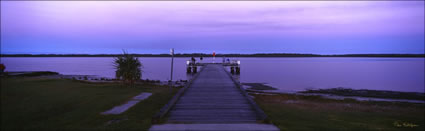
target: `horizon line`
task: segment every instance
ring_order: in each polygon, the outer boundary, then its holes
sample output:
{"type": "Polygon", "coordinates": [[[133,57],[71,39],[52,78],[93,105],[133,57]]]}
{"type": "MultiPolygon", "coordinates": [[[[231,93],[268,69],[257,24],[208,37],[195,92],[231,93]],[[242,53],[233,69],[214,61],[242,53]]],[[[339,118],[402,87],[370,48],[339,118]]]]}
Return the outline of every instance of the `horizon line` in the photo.
{"type": "MultiPolygon", "coordinates": [[[[323,56],[342,55],[425,55],[425,53],[357,53],[337,54],[324,54],[306,53],[216,53],[216,55],[314,55],[323,56]]],[[[76,53],[68,53],[64,54],[58,53],[42,53],[38,54],[24,53],[0,53],[0,55],[122,55],[122,53],[98,53],[94,54],[76,53]]],[[[168,53],[159,53],[155,54],[151,53],[129,53],[127,54],[136,55],[172,55],[168,53]]],[[[174,55],[212,55],[212,53],[174,53],[174,55]]]]}

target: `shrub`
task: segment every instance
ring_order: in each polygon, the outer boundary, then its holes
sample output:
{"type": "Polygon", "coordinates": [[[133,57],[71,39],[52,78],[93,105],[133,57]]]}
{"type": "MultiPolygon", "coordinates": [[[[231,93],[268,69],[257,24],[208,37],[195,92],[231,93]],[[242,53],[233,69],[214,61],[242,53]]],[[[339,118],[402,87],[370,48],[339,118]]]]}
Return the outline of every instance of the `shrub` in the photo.
{"type": "Polygon", "coordinates": [[[121,80],[125,83],[133,84],[135,81],[140,79],[141,77],[141,69],[142,65],[136,56],[135,58],[134,56],[129,54],[124,51],[123,56],[119,56],[115,58],[114,63],[114,64],[116,71],[116,78],[121,80]]]}

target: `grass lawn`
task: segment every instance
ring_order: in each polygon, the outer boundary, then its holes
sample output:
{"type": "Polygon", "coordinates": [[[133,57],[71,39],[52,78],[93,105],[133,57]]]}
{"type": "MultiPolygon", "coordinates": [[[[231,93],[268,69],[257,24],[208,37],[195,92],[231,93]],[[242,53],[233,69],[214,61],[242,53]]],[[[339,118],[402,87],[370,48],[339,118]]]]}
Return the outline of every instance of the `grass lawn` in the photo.
{"type": "Polygon", "coordinates": [[[85,83],[76,81],[60,79],[32,78],[16,77],[18,78],[1,78],[1,130],[7,130],[36,129],[41,130],[52,129],[79,130],[83,129],[128,130],[138,129],[139,130],[147,130],[151,125],[151,119],[154,114],[172,98],[177,89],[172,90],[166,87],[151,85],[138,85],[135,87],[126,87],[116,84],[85,83]],[[100,113],[122,104],[142,92],[153,92],[152,96],[142,101],[120,115],[101,115],[100,113]]]}
{"type": "Polygon", "coordinates": [[[337,100],[327,99],[317,96],[302,96],[286,94],[282,94],[278,95],[254,95],[256,101],[268,116],[272,123],[282,130],[411,130],[424,131],[424,104],[395,103],[385,102],[361,102],[350,99],[342,100],[337,100]]]}

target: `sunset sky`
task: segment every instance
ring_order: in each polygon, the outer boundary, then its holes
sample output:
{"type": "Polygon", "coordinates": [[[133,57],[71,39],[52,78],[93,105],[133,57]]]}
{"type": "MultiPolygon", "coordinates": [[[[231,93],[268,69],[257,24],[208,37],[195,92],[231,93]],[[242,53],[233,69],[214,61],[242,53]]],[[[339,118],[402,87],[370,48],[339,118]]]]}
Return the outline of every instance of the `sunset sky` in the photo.
{"type": "Polygon", "coordinates": [[[270,1],[263,2],[253,1],[166,1],[159,2],[145,1],[32,1],[18,2],[14,1],[1,1],[1,54],[18,54],[22,53],[39,54],[55,53],[59,54],[80,53],[90,54],[111,53],[121,53],[123,48],[131,53],[151,53],[155,54],[168,53],[170,48],[175,48],[175,53],[210,53],[214,51],[218,53],[303,53],[326,54],[379,53],[424,53],[424,1],[409,1],[405,2],[387,1],[270,1]]]}

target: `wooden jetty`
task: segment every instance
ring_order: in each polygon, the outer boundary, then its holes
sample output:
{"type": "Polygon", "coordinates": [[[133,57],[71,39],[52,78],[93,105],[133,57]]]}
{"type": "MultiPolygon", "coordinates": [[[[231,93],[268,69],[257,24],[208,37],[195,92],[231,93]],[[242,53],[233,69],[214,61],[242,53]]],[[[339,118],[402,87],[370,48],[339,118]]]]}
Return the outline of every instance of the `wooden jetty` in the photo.
{"type": "Polygon", "coordinates": [[[227,72],[222,64],[203,64],[200,72],[196,74],[186,87],[182,88],[166,106],[162,108],[160,112],[154,117],[154,122],[162,117],[168,116],[167,122],[172,123],[252,123],[265,120],[266,116],[265,114],[247,94],[240,86],[240,83],[235,81],[229,72],[227,72]]]}

